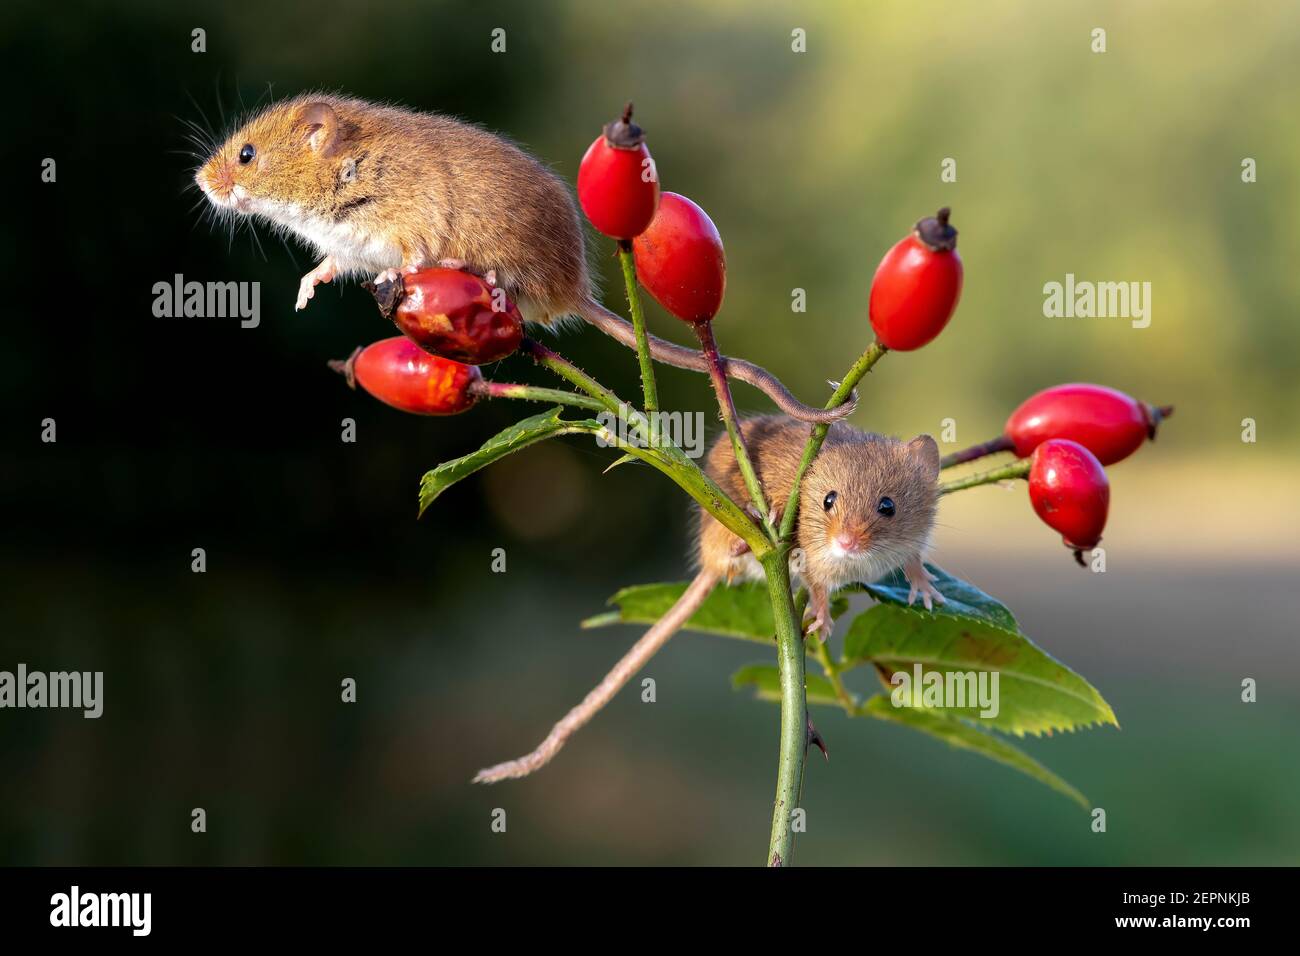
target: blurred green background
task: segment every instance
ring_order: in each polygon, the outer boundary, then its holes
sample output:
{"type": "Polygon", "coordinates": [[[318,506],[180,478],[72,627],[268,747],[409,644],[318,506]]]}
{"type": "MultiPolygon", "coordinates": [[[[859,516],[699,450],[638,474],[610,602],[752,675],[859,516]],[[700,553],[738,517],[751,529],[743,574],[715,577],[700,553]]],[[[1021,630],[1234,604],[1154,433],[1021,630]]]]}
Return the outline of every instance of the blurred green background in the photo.
{"type": "MultiPolygon", "coordinates": [[[[540,445],[450,491],[422,522],[413,520],[418,476],[532,410],[498,404],[446,421],[405,417],[345,388],[323,363],[390,332],[357,286],[325,287],[303,315],[291,309],[306,250],[211,231],[195,211],[182,119],[227,126],[243,106],[317,87],[452,113],[511,135],[572,183],[582,151],[627,98],[635,100],[664,184],[707,208],[726,241],[730,284],[717,332],[723,346],[776,370],[798,394],[817,401],[867,342],[866,294],[876,262],[916,219],[951,204],[967,272],[962,304],[948,331],[922,352],[888,356],[865,384],[859,426],[907,436],[955,421],[960,446],[991,437],[1021,398],[1056,381],[1095,380],[1178,408],[1157,442],[1114,470],[1107,574],[1081,572],[1016,490],[976,489],[945,502],[936,561],[1006,600],[1038,643],[1100,688],[1123,726],[1025,742],[1025,748],[1108,811],[1109,832],[1095,835],[1080,809],[1027,778],[896,727],[821,715],[833,759],[810,762],[797,863],[1294,864],[1300,851],[1296,583],[1297,353],[1300,7],[1279,3],[364,3],[313,1],[269,5],[144,3],[60,7],[11,1],[0,14],[8,193],[0,244],[11,275],[4,341],[0,668],[104,670],[106,713],[0,711],[0,863],[753,864],[763,859],[775,773],[777,708],[730,691],[727,676],[762,652],[718,639],[681,635],[651,665],[659,702],[626,691],[538,777],[485,790],[467,783],[478,767],[526,752],[636,638],[636,628],[583,634],[576,626],[622,584],[684,578],[689,512],[684,498],[648,468],[602,472],[610,453],[577,442],[540,445]],[[189,279],[262,282],[262,326],[152,318],[152,284],[180,272],[189,279]],[[1152,282],[1152,324],[1042,316],[1044,282],[1088,279],[1152,282]],[[358,679],[359,703],[339,703],[341,678],[358,679]],[[1239,702],[1242,678],[1260,681],[1258,704],[1239,702]],[[208,834],[190,833],[190,808],[207,809],[208,834]],[[42,158],[58,159],[58,183],[39,183],[42,158]],[[358,420],[357,444],[338,441],[343,416],[358,420]],[[207,548],[207,574],[189,572],[191,548],[207,548]],[[38,441],[44,417],[58,420],[58,444],[38,441]],[[207,30],[207,53],[190,52],[192,28],[207,30]],[[807,313],[790,311],[792,289],[807,290],[807,313]],[[1258,442],[1241,442],[1242,418],[1257,421],[1258,442]],[[507,574],[489,570],[496,547],[507,549],[507,574]],[[508,811],[506,834],[488,828],[496,807],[508,811]],[[1107,30],[1107,52],[1091,53],[1093,28],[1107,30]],[[1244,158],[1257,161],[1258,182],[1241,182],[1244,158]],[[806,30],[807,53],[791,52],[793,29],[806,30]],[[957,182],[939,181],[947,157],[957,160],[957,182]],[[506,30],[507,52],[489,51],[496,27],[506,30]]],[[[631,354],[589,330],[560,338],[562,351],[625,395],[637,389],[631,354]]],[[[666,370],[659,381],[671,408],[708,409],[705,378],[666,370]]],[[[595,240],[609,305],[622,306],[608,242],[595,240]]],[[[519,358],[489,370],[500,380],[546,381],[519,358]]],[[[683,328],[653,307],[654,331],[684,341],[683,328]]],[[[765,410],[761,395],[738,387],[741,410],[765,410]]]]}

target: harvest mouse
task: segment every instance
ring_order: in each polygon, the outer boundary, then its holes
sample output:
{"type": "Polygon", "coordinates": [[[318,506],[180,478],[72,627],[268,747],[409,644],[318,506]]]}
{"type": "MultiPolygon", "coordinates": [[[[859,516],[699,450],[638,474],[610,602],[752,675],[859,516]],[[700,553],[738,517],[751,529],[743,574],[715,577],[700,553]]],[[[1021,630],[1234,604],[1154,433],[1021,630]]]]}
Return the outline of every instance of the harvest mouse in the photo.
{"type": "MultiPolygon", "coordinates": [[[[825,442],[802,480],[796,526],[797,551],[792,554],[791,569],[808,586],[811,622],[823,640],[830,635],[829,597],[835,589],[852,582],[872,583],[891,571],[902,569],[910,585],[909,604],[920,597],[927,609],[943,601],[923,563],[937,511],[940,456],[935,439],[925,434],[908,442],[862,431],[840,421],[829,428],[825,442]]],[[[762,416],[741,423],[742,434],[767,497],[783,503],[788,498],[810,431],[807,425],[783,416],[762,416]]],[[[739,548],[740,540],[707,512],[700,511],[698,561],[702,571],[724,580],[763,580],[763,571],[755,558],[739,548]]],[[[748,495],[729,441],[717,441],[708,454],[705,469],[734,500],[745,501],[748,495]]]]}
{"type": "MultiPolygon", "coordinates": [[[[809,589],[808,627],[824,641],[831,631],[830,597],[837,588],[853,582],[872,583],[891,571],[902,569],[910,584],[909,605],[919,596],[927,609],[944,602],[923,562],[937,511],[940,458],[937,444],[928,434],[904,441],[858,430],[840,421],[830,427],[824,445],[802,479],[796,528],[797,550],[791,554],[791,569],[809,589]]],[[[739,537],[701,509],[695,553],[700,570],[676,603],[646,632],[586,698],[557,723],[542,744],[529,755],[479,771],[474,782],[491,782],[528,775],[548,763],[572,734],[590,720],[694,614],[719,582],[763,579],[763,570],[739,537]]],[[[810,431],[809,426],[786,416],[761,416],[740,422],[741,433],[767,498],[782,502],[787,501],[810,431]]],[[[736,501],[747,501],[748,494],[728,436],[723,434],[706,456],[705,471],[736,501]]]]}
{"type": "MultiPolygon", "coordinates": [[[[356,275],[383,280],[434,265],[473,271],[499,284],[516,303],[527,321],[548,326],[574,315],[635,349],[633,326],[596,302],[587,268],[582,229],[570,191],[557,176],[521,148],[492,133],[452,118],[330,94],[305,94],[268,105],[219,146],[196,173],[195,182],[213,205],[223,212],[259,216],[284,233],[291,233],[318,251],[322,261],[301,280],[296,308],[305,308],[317,284],[356,275]]],[[[853,401],[829,410],[802,405],[767,370],[739,359],[723,359],[727,374],[765,391],[782,411],[803,421],[826,423],[840,419],[853,410],[853,401]]],[[[709,372],[703,353],[650,336],[653,358],[676,367],[709,372]]]]}

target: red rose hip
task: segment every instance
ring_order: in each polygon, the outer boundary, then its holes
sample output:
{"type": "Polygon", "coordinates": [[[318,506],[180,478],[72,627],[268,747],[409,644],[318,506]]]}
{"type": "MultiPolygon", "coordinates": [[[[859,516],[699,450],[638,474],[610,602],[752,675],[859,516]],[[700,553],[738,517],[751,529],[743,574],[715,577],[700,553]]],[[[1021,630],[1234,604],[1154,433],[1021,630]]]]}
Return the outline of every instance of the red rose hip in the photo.
{"type": "Polygon", "coordinates": [[[1030,501],[1035,511],[1044,522],[1062,535],[1066,546],[1075,551],[1077,559],[1082,563],[1081,551],[1099,544],[1107,518],[1109,501],[1109,483],[1103,467],[1094,455],[1081,444],[1065,439],[1053,439],[1040,444],[1032,453],[1028,477],[1030,501]]]}
{"type": "Polygon", "coordinates": [[[345,362],[330,362],[331,367],[347,376],[350,385],[359,385],[377,399],[399,410],[422,415],[453,415],[467,410],[476,403],[481,394],[482,375],[477,367],[430,354],[405,336],[395,336],[359,349],[345,362]]]}
{"type": "Polygon", "coordinates": [[[956,249],[957,230],[949,224],[949,208],[942,208],[935,217],[918,221],[913,233],[898,242],[883,258],[872,281],[869,302],[870,321],[880,343],[891,350],[910,351],[928,344],[944,329],[956,307],[963,283],[963,265],[956,249]]]}
{"type": "Polygon", "coordinates": [[[628,103],[620,119],[606,125],[601,135],[591,145],[581,161],[577,181],[577,194],[584,213],[598,231],[612,238],[627,241],[641,234],[653,220],[660,198],[658,177],[640,127],[632,122],[632,104],[628,103]]]}
{"type": "Polygon", "coordinates": [[[441,268],[432,268],[398,277],[393,283],[380,283],[371,288],[383,314],[391,319],[404,334],[426,351],[454,361],[477,365],[495,361],[516,352],[523,338],[523,319],[516,306],[505,297],[504,292],[471,273],[441,268]]]}
{"type": "Polygon", "coordinates": [[[638,280],[661,306],[676,317],[691,323],[707,322],[713,319],[721,307],[725,291],[726,261],[721,238],[713,222],[703,210],[688,198],[672,192],[664,192],[653,222],[632,244],[638,280]]]}
{"type": "Polygon", "coordinates": [[[1159,423],[1173,412],[1172,407],[1157,407],[1141,402],[1117,390],[1094,384],[1074,383],[1048,388],[1032,396],[1019,406],[1008,419],[1004,433],[1018,457],[1027,457],[1045,440],[1060,438],[1076,441],[1093,453],[1102,465],[1108,465],[1127,458],[1148,439],[1154,440],[1159,423]]]}

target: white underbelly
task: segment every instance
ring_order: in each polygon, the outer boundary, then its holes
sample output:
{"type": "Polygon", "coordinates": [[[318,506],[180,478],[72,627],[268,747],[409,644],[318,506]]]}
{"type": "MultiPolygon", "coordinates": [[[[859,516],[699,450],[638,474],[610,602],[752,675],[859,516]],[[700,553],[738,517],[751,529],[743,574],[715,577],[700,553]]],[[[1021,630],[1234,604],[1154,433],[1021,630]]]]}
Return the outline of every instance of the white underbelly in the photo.
{"type": "Polygon", "coordinates": [[[340,222],[304,210],[296,204],[259,200],[256,211],[300,238],[315,249],[319,257],[331,256],[336,264],[336,274],[354,273],[372,275],[386,269],[400,267],[404,264],[400,246],[383,237],[361,229],[345,221],[340,222]]]}

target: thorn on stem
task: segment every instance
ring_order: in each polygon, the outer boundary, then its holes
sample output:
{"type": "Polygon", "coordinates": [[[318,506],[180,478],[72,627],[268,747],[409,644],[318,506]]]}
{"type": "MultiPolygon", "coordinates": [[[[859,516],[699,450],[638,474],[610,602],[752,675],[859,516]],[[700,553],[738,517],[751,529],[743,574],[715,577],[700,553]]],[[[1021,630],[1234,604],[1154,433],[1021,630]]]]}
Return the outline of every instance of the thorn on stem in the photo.
{"type": "Polygon", "coordinates": [[[827,761],[829,760],[828,750],[825,741],[815,727],[810,716],[806,716],[807,725],[806,748],[813,745],[817,746],[827,761]]]}

